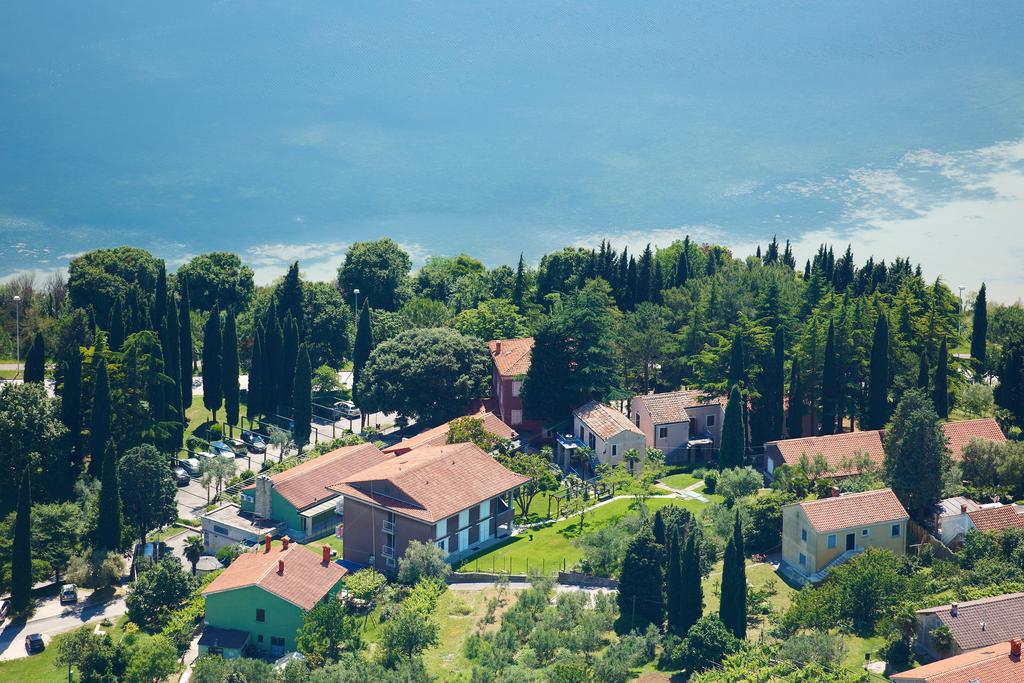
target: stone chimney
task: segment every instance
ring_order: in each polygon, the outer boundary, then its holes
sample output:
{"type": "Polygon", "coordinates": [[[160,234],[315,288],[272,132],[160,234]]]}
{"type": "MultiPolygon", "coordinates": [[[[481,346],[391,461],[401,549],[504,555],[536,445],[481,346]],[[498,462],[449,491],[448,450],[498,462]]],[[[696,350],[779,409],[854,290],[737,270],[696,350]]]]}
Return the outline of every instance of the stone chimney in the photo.
{"type": "Polygon", "coordinates": [[[283,576],[284,572],[284,560],[282,559],[278,561],[278,574],[283,576]]]}
{"type": "Polygon", "coordinates": [[[329,545],[325,544],[322,547],[322,560],[324,564],[329,564],[331,555],[331,549],[329,545]]]}
{"type": "Polygon", "coordinates": [[[264,541],[264,552],[269,554],[271,547],[272,539],[270,534],[265,534],[264,541]]]}
{"type": "Polygon", "coordinates": [[[1015,638],[1010,640],[1010,657],[1015,660],[1019,660],[1021,656],[1021,646],[1022,644],[1020,639],[1015,638]]]}
{"type": "Polygon", "coordinates": [[[289,544],[291,540],[289,536],[286,535],[282,537],[282,551],[287,550],[289,546],[289,544]]]}
{"type": "Polygon", "coordinates": [[[259,475],[256,480],[256,486],[254,512],[257,517],[264,519],[269,519],[271,512],[271,492],[273,488],[273,483],[271,479],[268,475],[259,475]]]}
{"type": "Polygon", "coordinates": [[[951,604],[950,614],[953,618],[958,616],[958,603],[954,602],[952,603],[951,604]]]}
{"type": "Polygon", "coordinates": [[[961,503],[960,508],[960,513],[962,514],[966,514],[967,512],[967,504],[965,503],[961,503]]]}
{"type": "Polygon", "coordinates": [[[501,345],[501,341],[499,340],[495,342],[495,353],[496,355],[500,355],[502,350],[501,345]]]}
{"type": "Polygon", "coordinates": [[[831,487],[830,493],[831,497],[840,497],[840,492],[838,488],[836,487],[831,487]]]}

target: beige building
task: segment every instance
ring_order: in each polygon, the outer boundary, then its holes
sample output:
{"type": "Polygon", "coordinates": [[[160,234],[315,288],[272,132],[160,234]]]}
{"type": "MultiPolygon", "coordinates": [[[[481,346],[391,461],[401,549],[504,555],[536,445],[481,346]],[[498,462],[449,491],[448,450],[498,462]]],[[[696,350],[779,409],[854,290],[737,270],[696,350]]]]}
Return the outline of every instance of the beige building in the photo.
{"type": "MultiPolygon", "coordinates": [[[[609,464],[613,466],[623,463],[623,456],[629,449],[637,449],[642,455],[646,448],[646,440],[644,434],[622,412],[594,400],[573,411],[573,426],[572,443],[566,446],[567,440],[559,439],[559,454],[563,467],[579,467],[572,462],[572,446],[584,446],[593,452],[593,462],[587,464],[586,476],[592,476],[592,466],[596,464],[609,464]]],[[[641,461],[636,467],[643,466],[641,461]]]]}
{"type": "Polygon", "coordinates": [[[906,534],[909,515],[890,488],[792,504],[783,507],[782,555],[787,569],[797,580],[814,583],[821,581],[830,569],[868,548],[882,548],[901,555],[906,553],[906,534]]]}
{"type": "Polygon", "coordinates": [[[702,392],[695,390],[681,390],[681,391],[641,395],[631,398],[630,416],[634,424],[645,436],[647,446],[663,451],[669,464],[691,463],[697,460],[704,460],[706,454],[714,453],[720,438],[724,411],[721,398],[717,397],[708,398],[702,392]]]}

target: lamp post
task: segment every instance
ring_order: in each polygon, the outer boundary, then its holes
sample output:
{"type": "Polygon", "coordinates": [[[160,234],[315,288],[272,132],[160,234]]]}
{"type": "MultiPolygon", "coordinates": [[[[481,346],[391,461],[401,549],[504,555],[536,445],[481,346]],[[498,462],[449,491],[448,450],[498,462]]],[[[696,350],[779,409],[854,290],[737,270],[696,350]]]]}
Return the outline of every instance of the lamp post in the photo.
{"type": "Polygon", "coordinates": [[[16,360],[17,364],[16,373],[16,377],[21,374],[20,361],[20,305],[21,295],[14,295],[14,299],[16,306],[16,360]]]}
{"type": "Polygon", "coordinates": [[[959,294],[959,303],[960,309],[958,312],[958,341],[961,335],[961,331],[963,308],[963,292],[966,287],[962,286],[958,286],[959,294]]]}
{"type": "Polygon", "coordinates": [[[358,298],[361,291],[357,288],[353,289],[354,299],[354,308],[355,316],[358,317],[358,298]]]}

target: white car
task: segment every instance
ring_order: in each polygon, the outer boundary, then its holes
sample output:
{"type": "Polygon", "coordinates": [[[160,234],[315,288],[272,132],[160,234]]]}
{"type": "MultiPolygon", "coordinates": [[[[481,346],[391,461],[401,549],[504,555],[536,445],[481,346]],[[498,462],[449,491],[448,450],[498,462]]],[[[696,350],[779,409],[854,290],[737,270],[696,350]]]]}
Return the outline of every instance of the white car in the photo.
{"type": "Polygon", "coordinates": [[[179,460],[179,464],[188,474],[193,475],[199,474],[201,467],[200,461],[197,458],[191,457],[189,458],[179,460]]]}

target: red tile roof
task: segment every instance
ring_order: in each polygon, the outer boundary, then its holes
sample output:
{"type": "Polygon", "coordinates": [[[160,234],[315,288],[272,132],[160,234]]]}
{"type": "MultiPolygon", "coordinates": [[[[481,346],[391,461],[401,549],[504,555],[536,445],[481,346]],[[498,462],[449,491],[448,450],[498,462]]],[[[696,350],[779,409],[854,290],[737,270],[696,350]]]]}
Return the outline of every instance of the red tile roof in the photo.
{"type": "Polygon", "coordinates": [[[533,337],[511,339],[495,340],[488,342],[491,355],[499,374],[504,377],[514,377],[526,374],[529,369],[534,341],[533,337]]]}
{"type": "Polygon", "coordinates": [[[611,407],[596,401],[592,401],[573,411],[574,415],[580,419],[592,432],[602,439],[608,439],[624,431],[629,431],[643,435],[642,431],[621,412],[611,407]]]}
{"type": "Polygon", "coordinates": [[[999,507],[987,508],[967,513],[970,520],[979,531],[989,531],[1000,530],[1009,528],[1024,529],[1024,516],[1015,505],[1004,505],[999,507]]]}
{"type": "Polygon", "coordinates": [[[257,552],[245,552],[237,558],[203,590],[203,595],[233,590],[249,586],[257,586],[305,610],[311,609],[349,572],[335,562],[322,562],[322,555],[293,543],[287,550],[275,549],[265,553],[262,545],[257,552]],[[278,573],[280,560],[284,560],[284,573],[278,573]]]}
{"type": "Polygon", "coordinates": [[[510,471],[474,444],[466,443],[432,447],[422,447],[352,475],[334,484],[330,488],[346,497],[378,505],[402,514],[431,523],[438,521],[526,483],[531,479],[510,471]]]}
{"type": "Polygon", "coordinates": [[[651,416],[653,425],[668,424],[690,421],[686,408],[714,405],[721,405],[725,399],[719,396],[709,396],[699,390],[682,390],[680,391],[641,395],[637,397],[643,402],[651,416]]]}
{"type": "Polygon", "coordinates": [[[958,649],[965,651],[988,646],[1024,635],[1024,593],[1013,593],[972,601],[959,603],[956,617],[952,615],[952,605],[945,605],[916,611],[920,615],[934,615],[941,624],[949,628],[958,649]]]}
{"type": "Polygon", "coordinates": [[[890,680],[900,683],[1021,683],[1024,679],[1024,667],[1019,656],[1013,658],[1010,654],[1010,642],[1003,642],[998,644],[986,647],[942,660],[890,676],[890,680]]]}
{"type": "MultiPolygon", "coordinates": [[[[773,446],[779,450],[784,464],[792,466],[799,464],[801,455],[805,453],[812,461],[818,452],[825,456],[834,475],[842,476],[856,473],[854,469],[843,469],[842,460],[853,456],[858,450],[869,455],[879,468],[884,463],[884,430],[866,430],[832,435],[808,437],[767,442],[766,447],[773,446]]],[[[977,419],[943,423],[941,427],[948,441],[948,449],[953,460],[962,460],[963,447],[974,437],[1002,442],[1007,439],[993,418],[977,419]]]]}
{"type": "MultiPolygon", "coordinates": [[[[423,432],[383,449],[383,453],[400,454],[425,446],[438,446],[447,444],[447,436],[450,429],[450,422],[448,422],[423,432]]],[[[494,414],[489,412],[485,412],[468,416],[483,420],[483,427],[489,433],[502,439],[516,439],[517,433],[494,414]]]]}
{"type": "Polygon", "coordinates": [[[909,515],[891,489],[880,490],[844,495],[806,502],[798,503],[814,529],[819,533],[851,528],[868,526],[885,522],[895,522],[908,519],[909,515]]]}
{"type": "Polygon", "coordinates": [[[302,510],[326,499],[334,497],[337,493],[327,490],[327,486],[353,473],[389,459],[391,457],[378,449],[374,444],[367,443],[354,446],[344,447],[315,458],[272,476],[274,490],[298,510],[302,510]]]}

